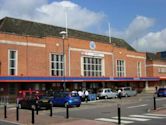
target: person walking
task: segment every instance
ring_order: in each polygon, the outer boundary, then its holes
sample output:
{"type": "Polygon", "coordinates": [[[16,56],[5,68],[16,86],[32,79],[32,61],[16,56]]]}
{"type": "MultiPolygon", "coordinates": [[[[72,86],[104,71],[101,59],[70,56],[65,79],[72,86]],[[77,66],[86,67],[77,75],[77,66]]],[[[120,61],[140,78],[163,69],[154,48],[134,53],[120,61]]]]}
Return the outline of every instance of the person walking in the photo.
{"type": "Polygon", "coordinates": [[[120,88],[118,91],[118,98],[121,99],[122,95],[122,90],[120,88]]]}
{"type": "Polygon", "coordinates": [[[85,98],[86,104],[88,102],[88,98],[89,94],[88,90],[85,90],[85,98]]]}

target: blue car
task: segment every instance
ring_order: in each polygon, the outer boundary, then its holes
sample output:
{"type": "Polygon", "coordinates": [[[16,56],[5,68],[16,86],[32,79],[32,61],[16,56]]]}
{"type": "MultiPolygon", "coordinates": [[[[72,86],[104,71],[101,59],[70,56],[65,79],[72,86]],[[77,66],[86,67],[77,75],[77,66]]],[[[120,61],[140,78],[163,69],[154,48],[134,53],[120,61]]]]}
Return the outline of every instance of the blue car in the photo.
{"type": "Polygon", "coordinates": [[[159,88],[157,92],[157,96],[159,97],[163,97],[166,96],[166,88],[159,88]]]}
{"type": "Polygon", "coordinates": [[[58,92],[54,93],[53,99],[52,97],[50,100],[54,107],[55,106],[62,106],[66,107],[68,103],[69,108],[70,107],[76,107],[74,106],[79,107],[80,107],[81,103],[81,100],[78,94],[79,93],[65,92],[58,92]]]}

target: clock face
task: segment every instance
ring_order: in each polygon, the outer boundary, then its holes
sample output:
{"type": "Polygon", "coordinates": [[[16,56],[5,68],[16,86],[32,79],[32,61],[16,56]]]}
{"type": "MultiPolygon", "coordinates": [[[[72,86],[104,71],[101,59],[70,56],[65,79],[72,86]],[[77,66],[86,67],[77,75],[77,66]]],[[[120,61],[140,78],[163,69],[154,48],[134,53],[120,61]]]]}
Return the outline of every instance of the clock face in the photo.
{"type": "Polygon", "coordinates": [[[96,47],[96,45],[94,41],[90,41],[90,49],[95,49],[96,47]]]}

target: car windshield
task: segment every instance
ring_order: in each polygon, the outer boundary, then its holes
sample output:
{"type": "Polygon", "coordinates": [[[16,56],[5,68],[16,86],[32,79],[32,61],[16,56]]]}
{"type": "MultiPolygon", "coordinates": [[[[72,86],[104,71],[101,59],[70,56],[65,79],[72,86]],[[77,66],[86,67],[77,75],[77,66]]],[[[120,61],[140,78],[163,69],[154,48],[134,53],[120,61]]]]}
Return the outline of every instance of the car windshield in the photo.
{"type": "Polygon", "coordinates": [[[160,88],[159,91],[166,91],[166,88],[160,88]]]}
{"type": "Polygon", "coordinates": [[[104,91],[102,90],[97,91],[100,93],[104,91]]]}
{"type": "Polygon", "coordinates": [[[74,97],[80,96],[77,94],[79,93],[70,93],[69,96],[74,97]]]}

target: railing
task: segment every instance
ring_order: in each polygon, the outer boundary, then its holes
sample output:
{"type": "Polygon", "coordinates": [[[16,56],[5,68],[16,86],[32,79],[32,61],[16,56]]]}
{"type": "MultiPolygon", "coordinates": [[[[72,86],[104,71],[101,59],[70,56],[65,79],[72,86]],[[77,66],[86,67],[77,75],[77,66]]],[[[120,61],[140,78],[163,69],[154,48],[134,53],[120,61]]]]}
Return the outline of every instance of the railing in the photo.
{"type": "Polygon", "coordinates": [[[9,104],[9,96],[0,96],[0,105],[9,104]]]}

